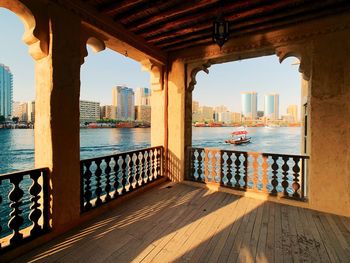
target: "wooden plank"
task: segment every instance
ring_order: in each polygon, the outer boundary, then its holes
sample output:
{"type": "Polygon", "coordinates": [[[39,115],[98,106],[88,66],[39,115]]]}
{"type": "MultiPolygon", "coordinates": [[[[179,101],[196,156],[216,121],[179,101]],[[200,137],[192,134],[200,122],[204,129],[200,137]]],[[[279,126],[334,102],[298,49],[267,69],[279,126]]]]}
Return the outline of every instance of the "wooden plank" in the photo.
{"type": "MultiPolygon", "coordinates": [[[[193,235],[188,241],[187,246],[180,249],[178,259],[187,261],[196,262],[202,262],[201,254],[205,253],[209,255],[210,248],[210,244],[214,237],[217,235],[219,227],[221,223],[224,219],[227,214],[229,205],[234,200],[232,196],[228,195],[223,202],[224,205],[218,210],[212,213],[208,216],[203,219],[199,227],[196,230],[194,234],[198,235],[193,235]],[[191,243],[190,248],[188,248],[188,243],[191,243]]],[[[234,201],[233,206],[237,205],[234,201]]]]}
{"type": "Polygon", "coordinates": [[[294,219],[296,228],[298,245],[299,247],[300,260],[304,262],[304,261],[309,262],[315,262],[321,261],[321,259],[318,254],[317,247],[319,244],[314,238],[311,233],[309,229],[310,227],[305,217],[301,211],[300,213],[300,209],[295,207],[291,207],[291,215],[294,219]]]}
{"type": "Polygon", "coordinates": [[[243,243],[244,234],[248,224],[251,215],[252,215],[251,211],[253,208],[253,200],[249,198],[245,198],[247,203],[246,202],[246,207],[247,207],[243,217],[240,221],[241,221],[241,223],[237,232],[236,233],[236,237],[233,244],[227,259],[227,262],[236,262],[237,259],[240,252],[242,241],[243,243]]]}
{"type": "MultiPolygon", "coordinates": [[[[257,252],[259,238],[261,233],[260,231],[262,224],[264,209],[264,205],[262,201],[261,203],[257,209],[257,214],[252,232],[250,240],[250,245],[249,245],[251,253],[252,260],[255,261],[256,256],[257,252]]],[[[264,238],[266,242],[266,234],[265,237],[261,237],[262,241],[264,238]]]]}
{"type": "MultiPolygon", "coordinates": [[[[176,233],[176,227],[181,227],[181,222],[186,223],[186,217],[190,217],[193,213],[193,206],[186,204],[188,205],[179,206],[179,203],[172,205],[173,209],[164,211],[167,216],[161,220],[161,222],[150,225],[151,229],[142,238],[138,244],[133,244],[126,248],[125,252],[117,257],[115,259],[121,262],[129,261],[131,256],[135,255],[135,251],[140,251],[137,255],[136,259],[140,260],[144,260],[144,258],[153,253],[157,252],[158,246],[167,243],[176,233]]],[[[199,201],[198,206],[205,205],[206,199],[203,200],[203,195],[207,191],[201,190],[192,201],[199,201]]],[[[178,201],[181,201],[179,197],[178,201]]]]}
{"type": "Polygon", "coordinates": [[[251,200],[252,205],[250,210],[248,210],[250,215],[247,223],[245,229],[243,236],[243,239],[240,245],[238,253],[236,253],[236,259],[238,258],[239,263],[240,262],[252,262],[253,260],[252,256],[249,250],[250,242],[251,237],[256,217],[257,213],[257,205],[256,200],[251,200]]]}
{"type": "MultiPolygon", "coordinates": [[[[327,219],[328,223],[333,231],[332,231],[334,234],[340,245],[343,250],[347,250],[350,249],[349,245],[347,241],[343,235],[343,234],[339,229],[333,218],[333,217],[336,217],[329,214],[326,214],[325,217],[327,219]]],[[[349,257],[350,259],[350,255],[348,255],[349,257]]]]}
{"type": "MultiPolygon", "coordinates": [[[[191,207],[192,211],[193,212],[189,212],[185,218],[181,218],[181,224],[184,225],[188,224],[192,222],[194,218],[198,218],[203,216],[205,214],[209,213],[214,206],[219,202],[222,202],[224,195],[220,194],[213,194],[214,196],[210,201],[202,196],[201,202],[203,202],[202,204],[197,207],[191,207]]],[[[174,231],[166,236],[164,236],[164,235],[155,242],[152,243],[156,246],[154,250],[145,257],[142,261],[143,262],[149,262],[153,260],[171,240],[176,234],[179,227],[174,223],[167,232],[174,231]]]]}
{"type": "Polygon", "coordinates": [[[286,211],[288,218],[289,237],[291,245],[290,244],[291,249],[291,253],[293,261],[294,262],[301,262],[301,259],[297,233],[295,217],[295,214],[293,214],[293,207],[287,206],[285,206],[286,211]]]}
{"type": "Polygon", "coordinates": [[[198,257],[197,259],[194,255],[194,258],[196,258],[195,262],[208,262],[209,259],[217,243],[220,239],[221,234],[224,234],[225,232],[229,232],[229,227],[230,223],[228,223],[230,218],[229,217],[230,211],[226,205],[226,211],[222,211],[222,213],[218,214],[217,219],[214,225],[214,228],[212,228],[207,237],[207,241],[206,242],[202,244],[202,248],[200,253],[198,253],[198,257]],[[221,228],[220,225],[226,221],[227,222],[224,227],[221,228]]]}
{"type": "MultiPolygon", "coordinates": [[[[163,249],[157,256],[154,260],[158,262],[157,258],[162,260],[166,262],[170,262],[182,256],[187,251],[183,251],[182,247],[187,240],[195,233],[201,232],[201,238],[205,240],[205,236],[201,230],[204,228],[202,227],[210,225],[208,233],[215,225],[216,219],[218,218],[218,214],[216,210],[219,210],[227,204],[230,197],[228,195],[224,195],[224,199],[221,201],[216,203],[216,205],[210,210],[208,215],[205,215],[200,218],[189,223],[186,227],[181,229],[171,241],[163,249]]],[[[196,239],[198,240],[190,240],[196,243],[197,246],[201,245],[202,240],[196,239]]]]}
{"type": "Polygon", "coordinates": [[[329,258],[331,262],[340,262],[339,258],[337,257],[336,252],[332,246],[332,245],[329,240],[329,238],[326,232],[325,231],[323,226],[321,222],[318,214],[314,211],[307,211],[311,213],[312,213],[311,216],[308,217],[311,218],[315,224],[317,228],[317,230],[320,236],[320,238],[323,242],[329,258]]]}
{"type": "MultiPolygon", "coordinates": [[[[346,262],[350,257],[350,253],[348,253],[343,249],[341,244],[339,240],[336,236],[335,232],[332,231],[332,228],[326,218],[327,214],[323,213],[317,213],[325,231],[328,238],[330,244],[333,248],[333,249],[340,260],[342,262],[346,262]]],[[[339,230],[336,231],[339,232],[339,230]]]]}
{"type": "Polygon", "coordinates": [[[218,262],[225,262],[227,261],[234,243],[237,236],[237,233],[243,220],[247,208],[248,200],[250,199],[245,198],[241,198],[240,197],[238,206],[235,212],[236,215],[235,220],[232,227],[230,231],[227,239],[221,251],[218,262]]]}
{"type": "Polygon", "coordinates": [[[338,216],[334,216],[334,219],[336,223],[339,228],[339,229],[342,233],[345,239],[347,240],[348,244],[350,244],[350,224],[348,229],[347,227],[344,223],[342,219],[342,218],[346,218],[344,217],[338,216]]]}
{"type": "Polygon", "coordinates": [[[269,216],[270,210],[269,212],[270,207],[268,202],[267,202],[263,205],[264,211],[263,209],[262,222],[259,237],[256,254],[255,259],[256,262],[271,262],[273,261],[269,261],[266,255],[267,238],[268,234],[269,216]]]}
{"type": "Polygon", "coordinates": [[[275,206],[275,230],[274,245],[275,243],[274,250],[274,258],[275,262],[283,262],[283,250],[282,231],[282,226],[281,205],[277,204],[275,206]]]}
{"type": "MultiPolygon", "coordinates": [[[[221,231],[220,235],[218,235],[218,239],[213,242],[215,245],[211,252],[207,257],[207,262],[220,262],[221,253],[222,253],[225,246],[225,245],[231,243],[228,243],[228,239],[235,224],[238,224],[237,221],[241,220],[242,216],[238,213],[242,210],[242,198],[235,200],[236,205],[237,206],[233,207],[228,206],[227,209],[228,210],[225,216],[225,218],[223,222],[226,227],[225,229],[221,231]]],[[[233,242],[231,242],[232,246],[233,242]]]]}
{"type": "Polygon", "coordinates": [[[268,218],[267,236],[266,241],[266,258],[268,262],[275,262],[274,258],[275,238],[275,208],[276,204],[271,202],[268,202],[269,211],[268,218]]]}

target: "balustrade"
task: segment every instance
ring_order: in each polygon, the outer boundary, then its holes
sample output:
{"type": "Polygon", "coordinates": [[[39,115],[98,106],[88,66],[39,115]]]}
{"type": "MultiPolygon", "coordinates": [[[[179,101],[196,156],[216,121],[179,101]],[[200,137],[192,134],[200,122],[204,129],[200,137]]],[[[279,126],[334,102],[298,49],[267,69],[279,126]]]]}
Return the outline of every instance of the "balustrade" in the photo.
{"type": "Polygon", "coordinates": [[[135,190],[145,185],[158,179],[163,176],[163,147],[155,147],[112,155],[108,156],[82,160],[81,163],[81,208],[82,212],[92,209],[119,197],[135,190]]]}
{"type": "Polygon", "coordinates": [[[200,148],[189,148],[190,166],[189,180],[205,183],[209,183],[218,184],[222,186],[244,191],[253,191],[266,193],[272,196],[281,196],[287,198],[298,200],[305,200],[306,196],[305,190],[306,186],[305,170],[308,156],[250,152],[200,148]]]}
{"type": "Polygon", "coordinates": [[[0,252],[3,252],[25,241],[36,237],[48,231],[49,227],[48,222],[49,215],[48,178],[48,168],[43,168],[41,169],[36,169],[0,175],[0,252]]]}

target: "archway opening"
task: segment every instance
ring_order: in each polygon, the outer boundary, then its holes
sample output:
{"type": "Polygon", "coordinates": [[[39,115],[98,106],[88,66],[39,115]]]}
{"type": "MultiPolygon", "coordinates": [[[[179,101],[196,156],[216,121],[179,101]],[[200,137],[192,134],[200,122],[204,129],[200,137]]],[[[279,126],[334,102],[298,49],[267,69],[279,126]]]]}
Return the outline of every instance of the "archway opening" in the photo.
{"type": "Polygon", "coordinates": [[[211,66],[209,76],[201,72],[196,78],[197,84],[192,94],[192,146],[190,154],[190,180],[215,183],[220,185],[238,190],[258,192],[272,196],[281,196],[298,200],[304,200],[307,195],[306,161],[308,157],[304,155],[307,151],[307,117],[308,85],[299,72],[299,60],[293,57],[287,58],[280,65],[277,56],[267,56],[211,66]]]}

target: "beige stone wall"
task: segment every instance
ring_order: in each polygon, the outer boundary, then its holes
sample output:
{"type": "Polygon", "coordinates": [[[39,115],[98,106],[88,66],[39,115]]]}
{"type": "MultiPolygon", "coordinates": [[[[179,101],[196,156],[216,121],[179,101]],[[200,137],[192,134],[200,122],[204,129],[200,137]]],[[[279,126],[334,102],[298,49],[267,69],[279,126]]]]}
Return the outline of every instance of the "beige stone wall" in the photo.
{"type": "Polygon", "coordinates": [[[350,102],[350,62],[349,58],[350,50],[350,30],[321,36],[313,42],[314,46],[311,82],[310,115],[310,135],[311,143],[309,169],[309,182],[310,204],[313,208],[334,213],[350,216],[350,102]]]}

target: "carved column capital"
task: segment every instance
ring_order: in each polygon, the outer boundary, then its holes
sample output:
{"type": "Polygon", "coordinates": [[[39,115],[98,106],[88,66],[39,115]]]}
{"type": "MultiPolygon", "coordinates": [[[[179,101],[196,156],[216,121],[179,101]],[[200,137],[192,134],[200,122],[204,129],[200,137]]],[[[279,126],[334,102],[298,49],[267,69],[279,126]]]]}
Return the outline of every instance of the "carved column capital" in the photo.
{"type": "Polygon", "coordinates": [[[87,45],[89,45],[95,53],[105,50],[106,46],[103,37],[99,36],[92,32],[84,28],[81,32],[81,42],[80,40],[81,46],[81,66],[85,61],[85,57],[87,57],[88,56],[87,45]]]}
{"type": "Polygon", "coordinates": [[[142,61],[141,60],[142,70],[147,71],[149,71],[151,75],[151,87],[152,91],[159,91],[163,90],[164,80],[164,71],[163,66],[157,63],[153,60],[149,59],[146,59],[142,61]]]}
{"type": "Polygon", "coordinates": [[[196,76],[198,72],[203,71],[208,74],[209,72],[208,68],[212,65],[212,63],[209,59],[208,61],[199,63],[191,64],[187,65],[186,70],[186,79],[187,77],[186,83],[186,87],[187,91],[191,92],[193,91],[196,84],[197,84],[196,80],[196,76]]]}
{"type": "Polygon", "coordinates": [[[310,80],[311,74],[311,70],[312,60],[311,62],[312,47],[309,45],[305,45],[299,44],[301,45],[291,45],[279,47],[275,49],[276,54],[279,58],[280,63],[281,63],[287,58],[292,56],[297,57],[300,61],[299,72],[302,73],[303,79],[308,80],[306,81],[310,80]]]}

